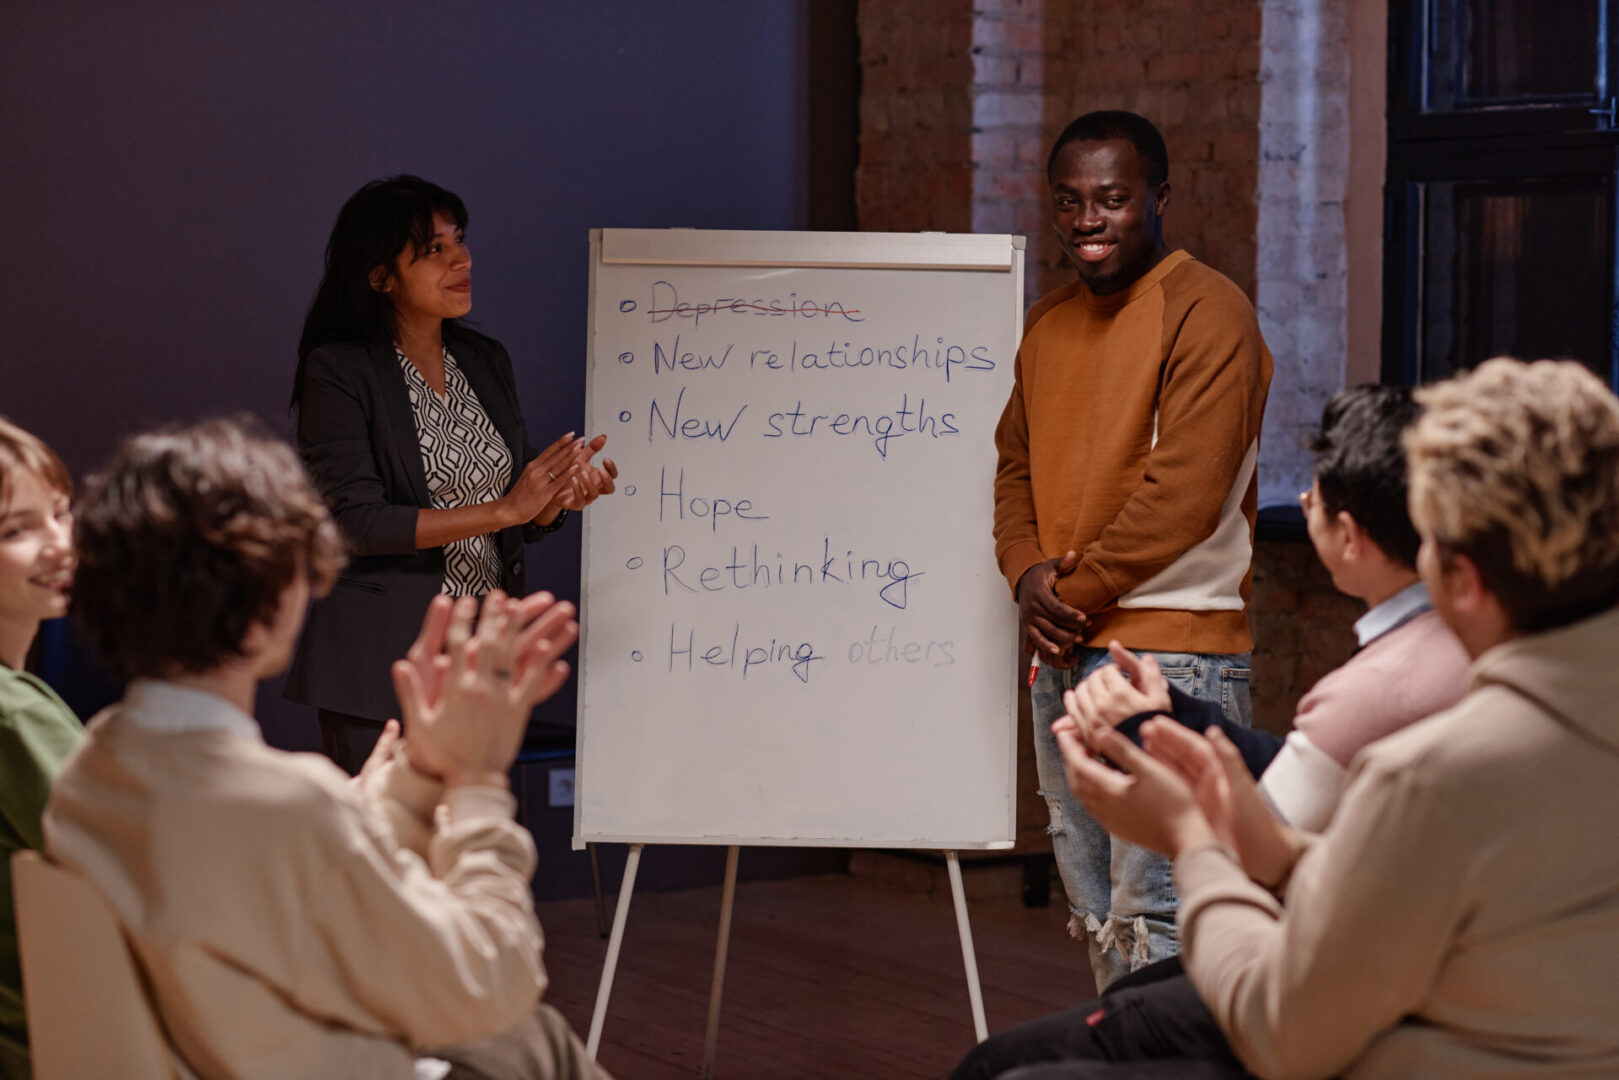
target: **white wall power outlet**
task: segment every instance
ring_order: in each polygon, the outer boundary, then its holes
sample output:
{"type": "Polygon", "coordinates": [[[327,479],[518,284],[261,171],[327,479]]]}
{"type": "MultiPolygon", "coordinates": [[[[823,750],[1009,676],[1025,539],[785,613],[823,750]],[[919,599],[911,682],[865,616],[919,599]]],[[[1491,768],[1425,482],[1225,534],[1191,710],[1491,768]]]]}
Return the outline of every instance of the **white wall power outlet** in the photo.
{"type": "Polygon", "coordinates": [[[574,806],[575,769],[571,767],[553,769],[548,772],[547,805],[553,808],[574,806]]]}

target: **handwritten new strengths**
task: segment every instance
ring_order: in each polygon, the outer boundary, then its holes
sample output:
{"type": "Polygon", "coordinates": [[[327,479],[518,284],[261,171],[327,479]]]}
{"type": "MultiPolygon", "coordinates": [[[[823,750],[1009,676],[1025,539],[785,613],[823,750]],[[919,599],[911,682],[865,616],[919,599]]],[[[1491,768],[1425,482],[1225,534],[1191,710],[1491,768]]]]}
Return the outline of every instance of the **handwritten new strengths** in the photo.
{"type": "MultiPolygon", "coordinates": [[[[809,373],[822,371],[903,370],[935,372],[948,384],[961,372],[988,372],[996,369],[988,346],[946,343],[942,335],[925,344],[920,333],[890,347],[834,338],[820,351],[802,348],[795,339],[784,355],[776,344],[742,350],[732,343],[717,351],[699,351],[688,346],[677,331],[671,340],[653,342],[653,373],[718,371],[729,365],[751,371],[809,373]]],[[[937,439],[961,434],[953,412],[930,413],[924,395],[913,405],[907,391],[896,408],[880,413],[806,411],[800,399],[791,408],[769,413],[759,434],[766,438],[810,438],[818,436],[868,437],[879,456],[886,460],[891,439],[918,433],[937,439]]],[[[660,282],[653,288],[656,297],[664,286],[663,303],[654,305],[651,322],[689,318],[695,327],[703,316],[719,313],[806,317],[812,313],[840,323],[861,323],[864,317],[833,300],[823,307],[791,296],[784,308],[780,302],[725,300],[686,305],[671,297],[672,287],[660,282]]],[[[648,441],[655,441],[660,430],[666,438],[730,440],[749,405],[743,404],[733,413],[717,417],[693,415],[684,398],[686,387],[681,387],[673,401],[653,399],[648,410],[648,441]]]]}

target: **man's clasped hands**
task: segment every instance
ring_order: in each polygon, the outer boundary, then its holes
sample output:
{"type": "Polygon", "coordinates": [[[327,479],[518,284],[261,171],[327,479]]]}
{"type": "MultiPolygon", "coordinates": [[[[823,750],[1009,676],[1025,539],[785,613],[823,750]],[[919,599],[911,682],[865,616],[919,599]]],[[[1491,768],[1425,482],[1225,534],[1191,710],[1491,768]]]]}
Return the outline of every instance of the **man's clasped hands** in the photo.
{"type": "Polygon", "coordinates": [[[1108,647],[1115,664],[1103,666],[1063,696],[1067,713],[1051,727],[1063,754],[1069,787],[1096,819],[1114,835],[1173,858],[1200,847],[1224,845],[1236,855],[1250,878],[1274,891],[1284,883],[1300,850],[1300,836],[1275,819],[1235,745],[1217,727],[1198,734],[1165,715],[1172,710],[1168,684],[1151,655],[1137,656],[1114,641],[1108,647]],[[1116,729],[1121,722],[1144,713],[1159,714],[1141,724],[1141,747],[1116,729]]]}

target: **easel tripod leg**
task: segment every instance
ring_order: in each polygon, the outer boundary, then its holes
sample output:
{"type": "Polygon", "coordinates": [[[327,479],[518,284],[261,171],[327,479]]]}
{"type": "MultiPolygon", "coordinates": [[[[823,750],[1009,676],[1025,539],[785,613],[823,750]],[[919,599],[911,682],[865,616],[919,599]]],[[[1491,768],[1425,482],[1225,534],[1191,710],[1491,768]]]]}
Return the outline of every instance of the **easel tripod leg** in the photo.
{"type": "Polygon", "coordinates": [[[597,845],[588,842],[586,846],[589,859],[593,888],[593,895],[599,936],[606,940],[609,933],[609,924],[606,917],[605,902],[601,881],[597,845]]]}
{"type": "Polygon", "coordinates": [[[977,964],[968,917],[961,870],[957,851],[947,851],[946,856],[965,968],[976,1039],[982,1043],[987,1037],[987,1027],[977,964]]]}
{"type": "Polygon", "coordinates": [[[619,893],[615,915],[587,1043],[587,1052],[593,1060],[597,1055],[612,985],[621,946],[636,875],[644,844],[631,844],[619,893]]]}
{"type": "Polygon", "coordinates": [[[701,1077],[705,1080],[712,1078],[716,1055],[720,1010],[735,892],[739,854],[739,847],[733,844],[728,849],[710,1000],[704,1055],[701,1077]]]}

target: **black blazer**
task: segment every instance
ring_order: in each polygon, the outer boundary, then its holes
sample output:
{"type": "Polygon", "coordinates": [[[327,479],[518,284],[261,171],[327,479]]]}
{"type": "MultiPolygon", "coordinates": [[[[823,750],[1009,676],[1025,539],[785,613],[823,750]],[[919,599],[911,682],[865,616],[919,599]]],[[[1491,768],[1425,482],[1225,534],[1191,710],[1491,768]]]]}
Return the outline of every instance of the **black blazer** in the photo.
{"type": "MultiPolygon", "coordinates": [[[[414,539],[418,508],[432,507],[404,375],[392,345],[346,343],[321,347],[307,357],[297,420],[297,441],[304,461],[348,543],[351,559],[329,595],[313,602],[285,684],[284,695],[294,702],[380,720],[399,715],[389,670],[414,639],[429,601],[442,590],[444,570],[443,548],[417,550],[414,539]]],[[[509,354],[497,341],[467,329],[446,326],[445,342],[493,425],[506,442],[515,464],[508,490],[537,451],[529,444],[519,407],[509,354]]],[[[504,529],[498,534],[503,589],[512,595],[525,595],[524,542],[544,534],[530,525],[504,529]]]]}

